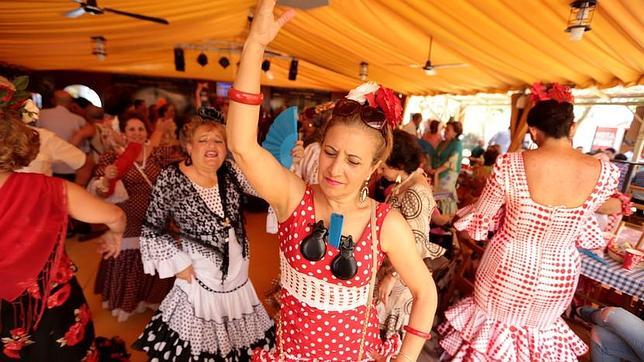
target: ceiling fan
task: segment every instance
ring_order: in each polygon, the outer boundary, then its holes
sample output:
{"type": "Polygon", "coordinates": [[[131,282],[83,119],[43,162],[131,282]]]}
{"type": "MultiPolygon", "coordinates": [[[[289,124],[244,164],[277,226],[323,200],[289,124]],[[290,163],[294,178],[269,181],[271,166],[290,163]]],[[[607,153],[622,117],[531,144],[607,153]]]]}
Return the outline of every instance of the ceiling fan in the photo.
{"type": "Polygon", "coordinates": [[[64,16],[68,18],[75,18],[87,13],[91,15],[101,15],[106,12],[110,12],[116,14],[130,17],[146,21],[149,21],[165,25],[169,25],[169,23],[166,19],[154,17],[138,14],[132,13],[110,8],[104,7],[99,7],[97,4],[97,0],[86,0],[84,3],[80,0],[72,0],[72,2],[77,3],[81,6],[80,7],[71,11],[64,13],[64,16]]]}
{"type": "Polygon", "coordinates": [[[405,66],[413,68],[419,68],[423,70],[425,74],[429,76],[433,76],[437,74],[436,69],[444,68],[442,69],[466,67],[470,65],[466,63],[439,64],[433,64],[431,61],[431,55],[432,49],[433,37],[430,37],[429,50],[427,59],[424,64],[389,64],[387,65],[400,66],[405,66]]]}

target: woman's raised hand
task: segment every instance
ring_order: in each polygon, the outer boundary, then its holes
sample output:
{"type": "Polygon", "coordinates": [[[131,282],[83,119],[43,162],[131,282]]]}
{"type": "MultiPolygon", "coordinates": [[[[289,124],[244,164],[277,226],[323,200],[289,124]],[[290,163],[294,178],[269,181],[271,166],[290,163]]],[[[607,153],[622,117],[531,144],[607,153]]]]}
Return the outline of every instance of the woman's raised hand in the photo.
{"type": "Polygon", "coordinates": [[[258,0],[248,39],[248,41],[252,41],[264,47],[266,47],[276,36],[283,25],[285,24],[295,16],[295,10],[289,9],[276,20],[273,13],[275,8],[276,0],[258,0]]]}

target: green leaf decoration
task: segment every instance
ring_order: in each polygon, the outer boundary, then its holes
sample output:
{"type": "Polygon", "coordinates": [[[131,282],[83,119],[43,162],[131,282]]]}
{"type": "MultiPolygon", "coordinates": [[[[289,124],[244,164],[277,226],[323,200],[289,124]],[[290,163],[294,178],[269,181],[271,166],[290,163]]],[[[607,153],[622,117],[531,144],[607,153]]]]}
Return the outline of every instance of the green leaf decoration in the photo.
{"type": "Polygon", "coordinates": [[[30,97],[30,92],[23,90],[17,90],[13,96],[13,99],[18,100],[20,100],[19,101],[30,97]]]}
{"type": "Polygon", "coordinates": [[[23,90],[27,90],[26,89],[29,83],[29,77],[27,76],[18,76],[20,77],[16,77],[13,81],[15,87],[17,91],[23,90]]]}

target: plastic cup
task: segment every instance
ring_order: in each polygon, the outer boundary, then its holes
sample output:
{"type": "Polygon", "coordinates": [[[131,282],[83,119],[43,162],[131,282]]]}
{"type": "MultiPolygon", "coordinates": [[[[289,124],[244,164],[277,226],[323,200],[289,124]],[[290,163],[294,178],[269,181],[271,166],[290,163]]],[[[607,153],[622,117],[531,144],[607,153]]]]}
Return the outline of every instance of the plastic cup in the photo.
{"type": "Polygon", "coordinates": [[[631,250],[630,248],[625,250],[624,260],[623,264],[623,268],[628,269],[626,270],[631,270],[639,264],[644,258],[644,252],[640,250],[632,249],[631,250]]]}

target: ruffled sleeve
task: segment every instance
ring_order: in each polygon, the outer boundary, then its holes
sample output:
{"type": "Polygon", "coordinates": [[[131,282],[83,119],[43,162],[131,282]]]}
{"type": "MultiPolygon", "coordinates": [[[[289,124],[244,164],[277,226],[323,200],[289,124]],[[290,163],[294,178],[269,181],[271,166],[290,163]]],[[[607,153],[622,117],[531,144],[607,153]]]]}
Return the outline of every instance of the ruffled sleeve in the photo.
{"type": "Polygon", "coordinates": [[[151,194],[150,202],[143,225],[140,241],[140,249],[145,274],[154,274],[158,271],[160,279],[171,277],[187,268],[192,263],[189,255],[180,249],[177,243],[167,231],[166,224],[172,213],[173,201],[173,184],[175,169],[171,167],[161,173],[158,178],[151,194]]]}
{"type": "Polygon", "coordinates": [[[603,161],[602,175],[597,185],[592,198],[593,202],[589,205],[585,221],[581,227],[581,231],[576,244],[579,247],[587,249],[595,249],[604,248],[608,241],[603,237],[603,232],[595,215],[596,210],[612,196],[616,193],[619,182],[620,172],[615,165],[609,162],[603,161]]]}
{"type": "Polygon", "coordinates": [[[467,231],[470,237],[476,240],[486,240],[490,231],[495,231],[502,223],[504,213],[502,208],[505,202],[505,182],[510,155],[506,154],[498,158],[493,170],[493,174],[489,177],[481,195],[478,201],[468,209],[458,213],[460,215],[464,215],[454,225],[457,230],[462,231],[467,231]]]}

